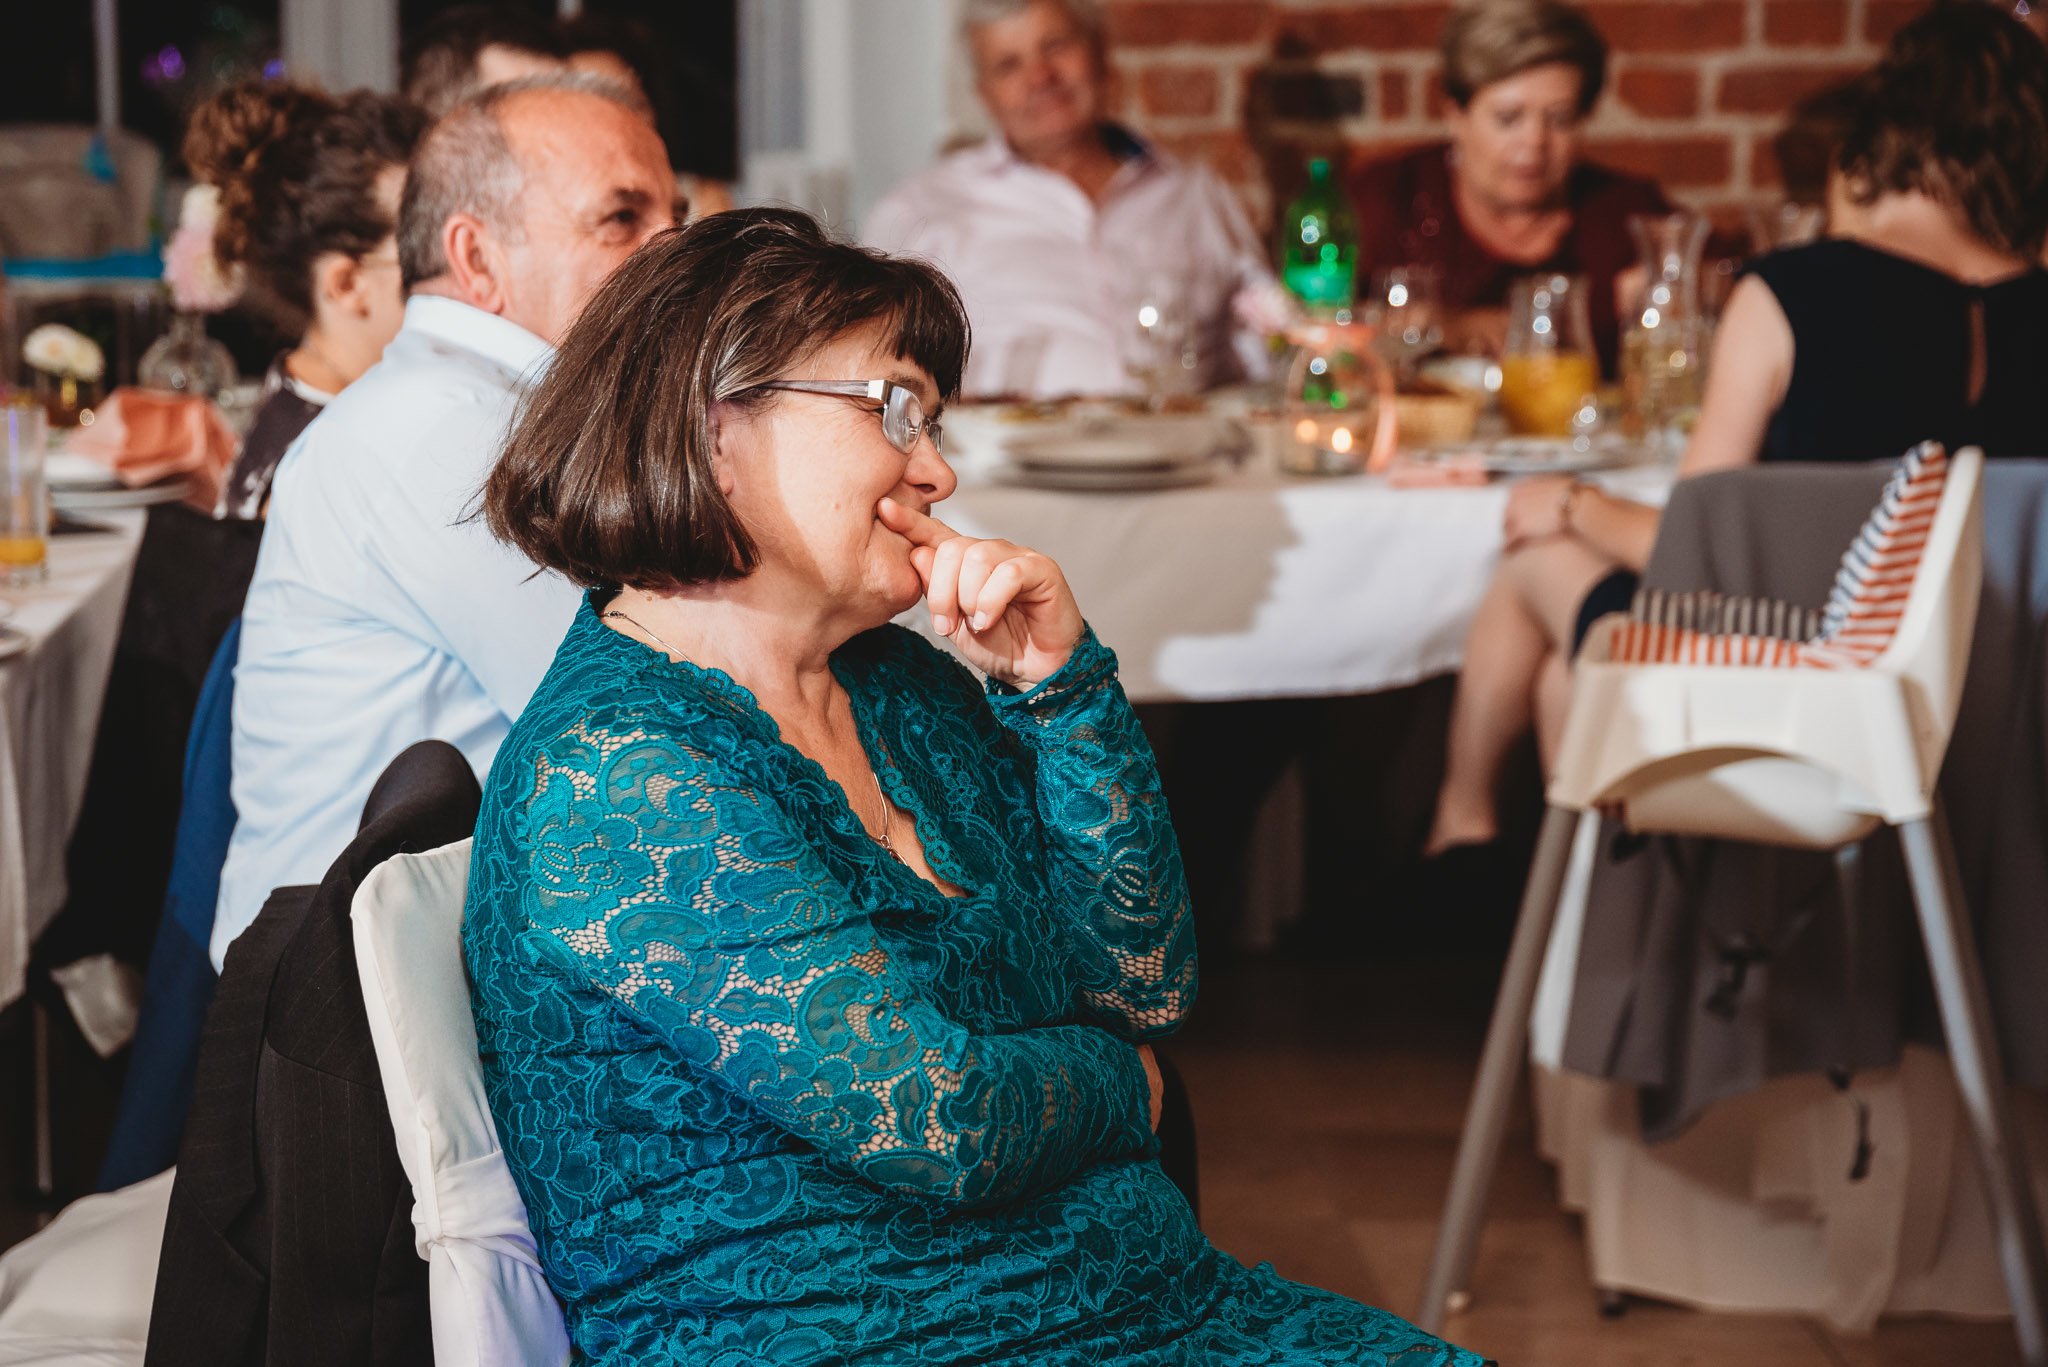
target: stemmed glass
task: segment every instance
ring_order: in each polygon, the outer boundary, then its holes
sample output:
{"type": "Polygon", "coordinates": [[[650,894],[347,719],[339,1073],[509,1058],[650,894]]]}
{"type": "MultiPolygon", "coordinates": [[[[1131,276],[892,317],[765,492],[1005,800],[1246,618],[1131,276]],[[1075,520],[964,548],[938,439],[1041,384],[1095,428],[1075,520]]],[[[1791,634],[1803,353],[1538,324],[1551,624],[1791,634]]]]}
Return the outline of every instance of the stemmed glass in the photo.
{"type": "Polygon", "coordinates": [[[1123,301],[1121,311],[1123,322],[1119,338],[1126,372],[1140,385],[1149,407],[1160,409],[1171,396],[1192,392],[1198,386],[1198,356],[1193,310],[1186,283],[1165,277],[1141,282],[1123,301]]]}
{"type": "Polygon", "coordinates": [[[1438,348],[1443,338],[1440,273],[1435,267],[1409,265],[1382,270],[1374,276],[1372,293],[1363,310],[1365,320],[1377,329],[1375,348],[1394,368],[1399,379],[1410,379],[1416,362],[1438,348]]]}

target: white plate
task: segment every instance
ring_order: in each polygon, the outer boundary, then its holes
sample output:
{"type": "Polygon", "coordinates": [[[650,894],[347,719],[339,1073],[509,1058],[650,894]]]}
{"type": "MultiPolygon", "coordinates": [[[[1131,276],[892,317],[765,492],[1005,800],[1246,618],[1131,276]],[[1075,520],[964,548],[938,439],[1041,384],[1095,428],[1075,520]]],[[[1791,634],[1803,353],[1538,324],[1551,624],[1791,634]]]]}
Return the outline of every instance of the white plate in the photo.
{"type": "Polygon", "coordinates": [[[0,624],[0,659],[5,659],[25,651],[31,643],[31,637],[25,632],[0,624]]]}
{"type": "Polygon", "coordinates": [[[1119,468],[1053,467],[1026,468],[1009,465],[998,469],[995,477],[1002,482],[1023,487],[1067,491],[1106,492],[1136,492],[1171,489],[1205,484],[1217,478],[1220,469],[1215,461],[1205,461],[1144,469],[1119,468]]]}
{"type": "Polygon", "coordinates": [[[112,489],[74,489],[52,488],[51,501],[58,508],[73,511],[98,511],[145,507],[180,500],[190,491],[192,481],[188,478],[174,478],[138,488],[117,487],[112,489]]]}
{"type": "Polygon", "coordinates": [[[1635,463],[1642,454],[1634,444],[1619,439],[1595,439],[1583,447],[1568,438],[1528,438],[1514,437],[1423,446],[1404,454],[1419,462],[1470,460],[1486,471],[1511,474],[1566,473],[1594,470],[1635,463]]]}
{"type": "Polygon", "coordinates": [[[112,489],[120,487],[120,482],[113,472],[104,464],[84,456],[62,451],[52,451],[47,456],[45,466],[45,480],[53,490],[80,489],[112,489]]]}
{"type": "Polygon", "coordinates": [[[1164,415],[1106,420],[1058,432],[1009,441],[1006,453],[1015,464],[1034,468],[1109,469],[1155,469],[1204,463],[1226,443],[1224,426],[1206,415],[1164,415]]]}

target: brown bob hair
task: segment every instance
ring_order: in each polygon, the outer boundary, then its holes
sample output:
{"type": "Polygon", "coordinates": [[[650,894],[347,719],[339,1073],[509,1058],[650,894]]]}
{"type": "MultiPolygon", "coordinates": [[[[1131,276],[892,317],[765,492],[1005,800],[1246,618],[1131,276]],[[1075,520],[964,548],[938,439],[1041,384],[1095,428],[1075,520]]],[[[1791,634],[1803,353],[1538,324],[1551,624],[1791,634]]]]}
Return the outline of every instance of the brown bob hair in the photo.
{"type": "Polygon", "coordinates": [[[1853,199],[1866,205],[1886,193],[1921,192],[1959,211],[1974,234],[1993,247],[2024,258],[2037,256],[2048,233],[2048,48],[2026,25],[1989,4],[1943,0],[1898,31],[1877,68],[1866,76],[1838,158],[1853,199]]]}
{"type": "Polygon", "coordinates": [[[714,461],[721,412],[765,407],[780,396],[759,386],[784,377],[840,334],[879,321],[889,330],[896,354],[929,372],[943,397],[957,393],[970,344],[966,312],[954,287],[934,266],[835,241],[808,214],[780,207],[723,212],[654,238],[606,280],[570,328],[546,374],[516,416],[507,447],[485,483],[479,511],[493,535],[586,588],[662,590],[743,577],[756,567],[758,550],[719,487],[714,461]]]}
{"type": "Polygon", "coordinates": [[[1592,111],[1605,85],[1609,45],[1584,11],[1558,0],[1466,0],[1453,9],[1440,38],[1443,83],[1446,95],[1462,109],[1485,87],[1538,66],[1561,62],[1576,69],[1581,79],[1577,107],[1580,119],[1592,111]]]}

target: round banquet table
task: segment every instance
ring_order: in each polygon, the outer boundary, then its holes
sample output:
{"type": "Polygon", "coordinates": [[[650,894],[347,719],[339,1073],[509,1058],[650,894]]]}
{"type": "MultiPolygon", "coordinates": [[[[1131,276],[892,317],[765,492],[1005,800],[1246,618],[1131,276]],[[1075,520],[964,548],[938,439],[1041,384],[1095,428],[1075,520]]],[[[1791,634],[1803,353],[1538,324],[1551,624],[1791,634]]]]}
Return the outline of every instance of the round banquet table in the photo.
{"type": "Polygon", "coordinates": [[[142,510],[89,513],[85,515],[112,530],[52,537],[49,580],[31,587],[0,587],[0,598],[14,607],[5,623],[31,638],[26,650],[0,661],[0,1007],[22,995],[30,945],[65,902],[65,850],[81,801],[131,571],[144,522],[142,510]]]}

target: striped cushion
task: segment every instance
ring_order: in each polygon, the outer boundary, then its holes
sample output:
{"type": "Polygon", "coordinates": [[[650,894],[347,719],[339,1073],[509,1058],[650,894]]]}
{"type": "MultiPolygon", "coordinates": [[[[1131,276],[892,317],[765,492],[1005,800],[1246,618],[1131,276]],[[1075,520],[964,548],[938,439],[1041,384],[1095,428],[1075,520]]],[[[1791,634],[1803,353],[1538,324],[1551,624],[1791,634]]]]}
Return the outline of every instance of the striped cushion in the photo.
{"type": "Polygon", "coordinates": [[[1944,448],[1930,441],[1902,458],[1878,503],[1844,557],[1827,602],[1819,614],[1769,600],[1733,598],[1717,594],[1639,593],[1627,620],[1609,629],[1608,658],[1621,663],[1844,668],[1866,667],[1888,647],[1900,624],[1944,488],[1949,462],[1944,448]]]}

